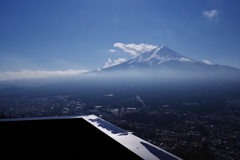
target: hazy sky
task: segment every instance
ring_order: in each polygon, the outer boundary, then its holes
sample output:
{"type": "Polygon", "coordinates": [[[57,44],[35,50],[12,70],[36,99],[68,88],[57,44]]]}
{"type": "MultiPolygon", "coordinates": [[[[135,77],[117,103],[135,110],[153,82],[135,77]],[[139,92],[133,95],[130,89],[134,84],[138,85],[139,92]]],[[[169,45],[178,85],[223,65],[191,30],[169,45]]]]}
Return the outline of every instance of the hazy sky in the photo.
{"type": "Polygon", "coordinates": [[[24,76],[28,77],[58,75],[66,75],[77,74],[87,70],[92,70],[121,63],[155,46],[164,45],[177,52],[183,55],[199,61],[204,61],[207,63],[227,65],[240,68],[240,0],[126,0],[0,0],[0,80],[24,76]]]}

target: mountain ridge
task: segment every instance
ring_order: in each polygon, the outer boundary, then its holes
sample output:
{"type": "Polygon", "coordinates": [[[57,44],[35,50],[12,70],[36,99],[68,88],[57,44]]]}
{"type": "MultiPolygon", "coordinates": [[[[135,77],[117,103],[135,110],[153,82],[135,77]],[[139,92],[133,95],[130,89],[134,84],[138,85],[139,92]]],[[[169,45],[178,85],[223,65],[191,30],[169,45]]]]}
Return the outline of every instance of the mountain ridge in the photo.
{"type": "Polygon", "coordinates": [[[197,68],[197,66],[204,66],[204,67],[209,69],[211,68],[215,68],[216,66],[229,68],[240,71],[240,69],[231,66],[227,66],[218,64],[206,64],[206,63],[195,60],[180,54],[170,49],[166,46],[162,45],[164,46],[159,46],[138,56],[131,59],[127,61],[111,67],[105,68],[100,69],[100,71],[105,71],[124,70],[129,69],[131,70],[136,68],[141,69],[147,68],[149,69],[156,68],[160,69],[165,68],[169,68],[173,69],[175,64],[176,68],[174,69],[178,69],[178,67],[182,68],[184,66],[188,66],[190,70],[190,68],[197,68]]]}

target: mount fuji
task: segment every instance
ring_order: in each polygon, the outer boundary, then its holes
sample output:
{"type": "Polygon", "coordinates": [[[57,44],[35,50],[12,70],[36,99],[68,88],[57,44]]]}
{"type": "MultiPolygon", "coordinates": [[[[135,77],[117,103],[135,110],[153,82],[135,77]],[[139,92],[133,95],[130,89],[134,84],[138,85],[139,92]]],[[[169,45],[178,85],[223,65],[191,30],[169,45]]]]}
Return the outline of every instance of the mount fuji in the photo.
{"type": "Polygon", "coordinates": [[[181,55],[165,46],[159,46],[150,51],[146,52],[143,54],[129,61],[128,64],[144,63],[148,63],[150,67],[151,66],[154,65],[158,65],[165,62],[170,61],[190,62],[197,62],[191,59],[181,55]]]}
{"type": "Polygon", "coordinates": [[[184,56],[172,50],[165,46],[159,46],[138,56],[130,60],[115,66],[109,67],[102,70],[118,69],[122,68],[126,69],[128,67],[132,68],[135,67],[151,67],[153,68],[159,66],[164,63],[172,61],[179,62],[185,62],[190,63],[199,62],[184,56]]]}
{"type": "Polygon", "coordinates": [[[178,53],[172,50],[165,46],[159,46],[138,56],[134,58],[120,64],[106,68],[101,69],[101,71],[106,72],[116,73],[119,71],[124,72],[133,71],[137,71],[143,73],[141,74],[147,73],[160,74],[163,76],[171,74],[172,75],[184,75],[191,76],[204,77],[225,78],[235,78],[233,79],[240,78],[240,69],[238,69],[233,67],[215,64],[208,64],[189,58],[178,53]]]}

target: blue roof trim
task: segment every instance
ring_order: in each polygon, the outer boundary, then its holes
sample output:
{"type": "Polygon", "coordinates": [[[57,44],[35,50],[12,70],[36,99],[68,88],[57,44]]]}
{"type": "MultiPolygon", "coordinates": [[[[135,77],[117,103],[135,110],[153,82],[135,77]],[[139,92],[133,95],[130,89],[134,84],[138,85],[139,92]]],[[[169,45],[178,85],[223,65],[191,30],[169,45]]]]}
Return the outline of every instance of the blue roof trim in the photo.
{"type": "Polygon", "coordinates": [[[178,160],[180,159],[176,157],[172,157],[174,156],[169,154],[170,153],[164,152],[163,152],[155,147],[152,146],[144,142],[139,142],[144,146],[145,146],[147,150],[148,150],[153,154],[160,159],[171,160],[178,160]]]}
{"type": "Polygon", "coordinates": [[[108,130],[109,131],[113,134],[128,135],[128,132],[125,131],[115,126],[114,126],[108,122],[105,121],[99,118],[95,118],[97,119],[88,119],[92,122],[97,122],[98,124],[99,122],[98,127],[101,127],[108,130]]]}

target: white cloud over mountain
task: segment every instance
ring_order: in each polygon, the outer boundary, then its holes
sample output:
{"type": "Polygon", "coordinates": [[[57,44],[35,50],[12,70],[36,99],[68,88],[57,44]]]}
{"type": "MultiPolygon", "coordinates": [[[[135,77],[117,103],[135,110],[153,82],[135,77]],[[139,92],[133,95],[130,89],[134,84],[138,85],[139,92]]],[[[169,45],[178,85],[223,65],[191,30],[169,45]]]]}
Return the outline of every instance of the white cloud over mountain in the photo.
{"type": "Polygon", "coordinates": [[[0,72],[0,80],[16,79],[27,78],[44,78],[48,77],[63,76],[76,75],[81,73],[88,72],[88,70],[74,70],[70,69],[66,71],[47,71],[41,70],[33,71],[22,69],[24,70],[22,70],[18,72],[10,72],[12,71],[4,72],[0,72]]]}
{"type": "Polygon", "coordinates": [[[216,10],[213,10],[209,11],[203,11],[203,15],[209,18],[217,17],[216,16],[220,13],[216,10]]]}
{"type": "Polygon", "coordinates": [[[112,49],[108,50],[111,52],[115,52],[117,50],[112,49]]]}
{"type": "Polygon", "coordinates": [[[103,68],[106,68],[117,65],[121,63],[126,61],[126,59],[124,58],[118,58],[117,60],[113,60],[110,58],[109,57],[106,63],[105,61],[105,64],[103,68]]]}
{"type": "Polygon", "coordinates": [[[203,62],[209,65],[213,64],[211,62],[207,60],[203,60],[203,62]]]}
{"type": "Polygon", "coordinates": [[[129,53],[131,53],[129,54],[135,57],[143,53],[151,50],[158,46],[156,46],[148,44],[140,43],[142,44],[135,44],[133,43],[129,44],[119,43],[115,43],[114,46],[115,47],[121,48],[124,52],[129,53]]]}

